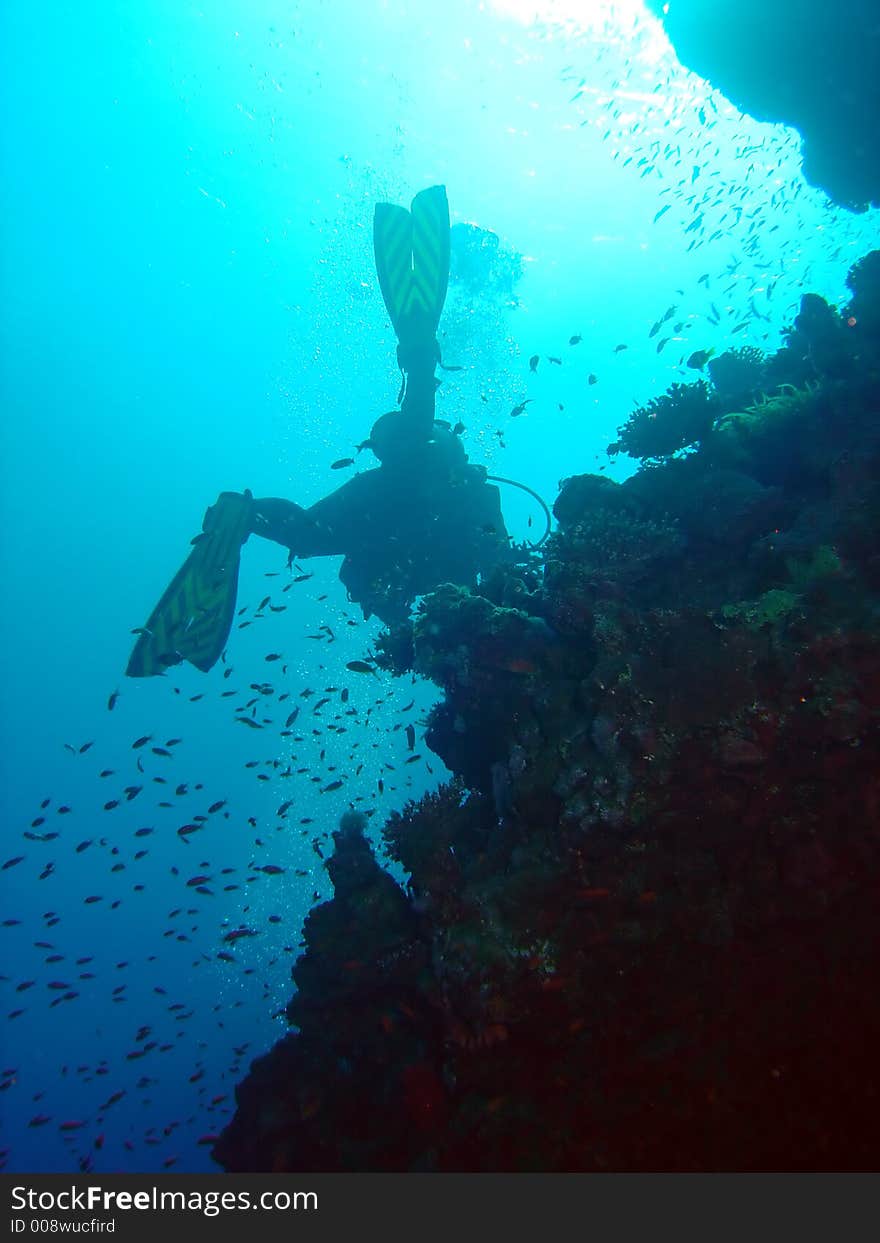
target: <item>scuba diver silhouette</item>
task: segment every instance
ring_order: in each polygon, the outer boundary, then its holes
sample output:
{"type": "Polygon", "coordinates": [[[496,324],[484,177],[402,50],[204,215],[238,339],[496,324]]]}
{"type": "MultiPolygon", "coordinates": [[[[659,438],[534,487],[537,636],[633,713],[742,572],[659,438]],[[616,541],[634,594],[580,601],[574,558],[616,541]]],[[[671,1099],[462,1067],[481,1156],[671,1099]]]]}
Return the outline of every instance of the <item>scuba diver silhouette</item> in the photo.
{"type": "Polygon", "coordinates": [[[362,448],[370,448],[381,465],[361,473],[307,509],[283,498],[254,498],[250,492],[223,492],[208,510],[193,549],[138,634],[126,671],[132,677],[159,675],[184,660],[207,672],[219,658],[227,641],[235,609],[241,546],[253,533],[286,547],[289,560],[343,554],[339,575],[351,601],[359,603],[366,618],[375,613],[389,627],[406,621],[415,598],[447,581],[467,587],[513,556],[502,513],[499,493],[482,466],[470,464],[459,437],[443,421],[435,420],[436,365],[442,365],[436,334],[447,291],[450,254],[449,210],[444,186],[434,186],[417,194],[409,210],[389,203],[377,204],[374,217],[374,253],[381,291],[398,340],[397,359],[403,378],[397,409],[378,418],[362,448]]]}

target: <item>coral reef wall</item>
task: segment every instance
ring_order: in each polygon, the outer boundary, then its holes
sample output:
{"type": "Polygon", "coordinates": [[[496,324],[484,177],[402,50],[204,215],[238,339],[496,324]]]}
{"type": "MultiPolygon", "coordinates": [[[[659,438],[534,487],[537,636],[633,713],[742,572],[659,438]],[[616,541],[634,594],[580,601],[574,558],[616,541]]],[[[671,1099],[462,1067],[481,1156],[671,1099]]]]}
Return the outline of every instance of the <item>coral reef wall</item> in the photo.
{"type": "Polygon", "coordinates": [[[852,304],[839,314],[808,294],[780,352],[721,368],[710,420],[682,418],[679,394],[651,408],[672,427],[643,445],[646,465],[622,485],[590,474],[566,480],[554,507],[559,526],[541,552],[471,591],[446,585],[426,599],[410,633],[385,644],[386,668],[414,668],[444,688],[427,737],[457,778],[386,823],[384,844],[412,878],[404,891],[379,864],[356,815],[340,826],[328,865],[336,896],[310,913],[288,1016],[295,1029],[239,1085],[237,1113],[214,1150],[226,1170],[868,1170],[877,1166],[880,844],[880,257],[875,252],[851,273],[852,304]],[[698,439],[681,449],[683,425],[698,439]]]}

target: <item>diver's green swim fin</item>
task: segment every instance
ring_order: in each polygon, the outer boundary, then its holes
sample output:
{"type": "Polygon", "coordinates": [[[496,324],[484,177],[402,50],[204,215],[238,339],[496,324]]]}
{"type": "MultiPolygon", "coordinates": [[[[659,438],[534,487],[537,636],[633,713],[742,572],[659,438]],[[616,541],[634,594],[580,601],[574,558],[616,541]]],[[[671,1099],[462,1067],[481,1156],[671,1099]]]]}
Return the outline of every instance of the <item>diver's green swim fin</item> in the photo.
{"type": "Polygon", "coordinates": [[[444,186],[434,186],[419,193],[412,201],[411,210],[385,203],[376,204],[374,218],[374,250],[377,272],[384,301],[402,348],[433,344],[447,292],[450,257],[450,231],[448,202],[444,186]]]}
{"type": "Polygon", "coordinates": [[[127,676],[142,677],[163,674],[168,667],[187,660],[202,671],[208,671],[220,656],[230,630],[236,599],[241,547],[249,535],[253,496],[249,491],[241,493],[224,492],[205,514],[202,534],[196,537],[194,548],[165,591],[139,635],[126,669],[127,676]]]}

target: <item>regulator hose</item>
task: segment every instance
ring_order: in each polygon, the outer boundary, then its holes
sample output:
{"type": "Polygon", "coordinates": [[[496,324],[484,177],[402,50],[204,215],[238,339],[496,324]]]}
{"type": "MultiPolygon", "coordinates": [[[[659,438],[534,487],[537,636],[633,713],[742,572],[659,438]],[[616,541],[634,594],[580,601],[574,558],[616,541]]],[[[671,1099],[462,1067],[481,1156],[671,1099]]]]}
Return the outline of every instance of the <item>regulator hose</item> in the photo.
{"type": "Polygon", "coordinates": [[[487,480],[510,485],[518,488],[528,494],[539,503],[543,510],[546,522],[546,527],[542,536],[535,542],[525,541],[531,548],[536,550],[544,544],[550,533],[552,521],[551,513],[546,503],[540,495],[528,486],[518,481],[508,478],[490,474],[486,476],[487,480]]]}

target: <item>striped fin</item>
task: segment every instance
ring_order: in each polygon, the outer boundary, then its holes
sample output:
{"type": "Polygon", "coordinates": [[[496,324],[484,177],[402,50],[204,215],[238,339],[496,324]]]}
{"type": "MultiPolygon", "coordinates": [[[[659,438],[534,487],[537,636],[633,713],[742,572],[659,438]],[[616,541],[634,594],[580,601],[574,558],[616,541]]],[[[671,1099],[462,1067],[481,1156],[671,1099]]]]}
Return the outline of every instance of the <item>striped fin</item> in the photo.
{"type": "Polygon", "coordinates": [[[378,278],[384,301],[398,337],[409,290],[409,284],[412,265],[412,217],[405,208],[381,202],[376,207],[374,215],[374,251],[378,278]]]}
{"type": "Polygon", "coordinates": [[[206,515],[203,534],[183,565],[174,577],[150,616],[132,652],[126,671],[127,676],[142,677],[163,674],[169,666],[187,660],[201,670],[208,671],[219,657],[229,633],[236,600],[241,545],[247,537],[252,496],[225,492],[206,515]]]}
{"type": "Polygon", "coordinates": [[[413,200],[411,212],[390,204],[377,204],[374,217],[374,247],[377,271],[384,301],[399,341],[403,345],[428,343],[434,339],[445,300],[449,273],[449,213],[444,186],[434,186],[418,194],[413,200]]]}

